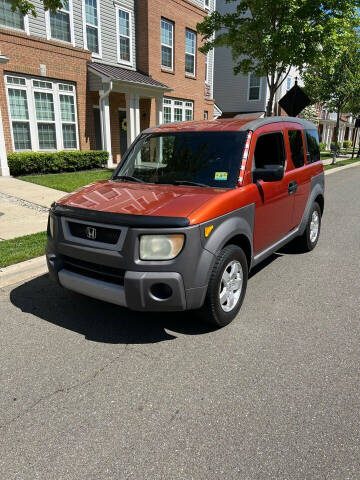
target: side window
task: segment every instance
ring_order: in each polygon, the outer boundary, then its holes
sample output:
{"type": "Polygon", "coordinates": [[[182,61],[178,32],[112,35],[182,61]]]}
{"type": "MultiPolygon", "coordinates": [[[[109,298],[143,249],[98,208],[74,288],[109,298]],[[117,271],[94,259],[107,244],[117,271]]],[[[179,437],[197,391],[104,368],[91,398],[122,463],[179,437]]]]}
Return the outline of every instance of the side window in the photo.
{"type": "Polygon", "coordinates": [[[306,139],[308,155],[308,163],[311,163],[319,161],[320,159],[319,139],[318,132],[317,130],[307,130],[306,133],[306,139]]]}
{"type": "Polygon", "coordinates": [[[255,168],[265,168],[269,165],[285,165],[285,151],[283,134],[279,132],[274,133],[266,134],[259,137],[257,140],[256,146],[254,154],[254,162],[255,168]]]}
{"type": "Polygon", "coordinates": [[[304,156],[303,141],[302,134],[301,130],[289,130],[288,133],[290,145],[291,154],[293,163],[296,169],[304,165],[304,156]]]}

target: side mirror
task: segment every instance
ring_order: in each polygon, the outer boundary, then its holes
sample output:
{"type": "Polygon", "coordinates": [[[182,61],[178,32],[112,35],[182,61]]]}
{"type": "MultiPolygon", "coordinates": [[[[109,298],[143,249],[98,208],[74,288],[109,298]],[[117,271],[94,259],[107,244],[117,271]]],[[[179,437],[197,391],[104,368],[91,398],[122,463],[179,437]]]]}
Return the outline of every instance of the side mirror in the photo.
{"type": "Polygon", "coordinates": [[[263,168],[256,168],[253,172],[253,182],[255,183],[260,180],[267,182],[274,182],[281,181],[284,177],[284,166],[278,165],[269,165],[263,168]]]}

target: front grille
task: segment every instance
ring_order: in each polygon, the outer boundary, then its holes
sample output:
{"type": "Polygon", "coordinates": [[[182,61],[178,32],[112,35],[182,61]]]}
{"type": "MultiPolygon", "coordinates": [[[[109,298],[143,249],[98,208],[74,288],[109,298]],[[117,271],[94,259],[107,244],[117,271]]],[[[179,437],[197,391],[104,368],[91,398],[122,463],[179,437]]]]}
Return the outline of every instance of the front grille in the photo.
{"type": "Polygon", "coordinates": [[[119,229],[115,229],[85,224],[76,222],[68,221],[68,224],[70,232],[73,237],[114,245],[118,242],[121,231],[119,229]]]}
{"type": "Polygon", "coordinates": [[[112,267],[109,267],[89,262],[66,256],[63,256],[63,267],[67,270],[81,275],[99,280],[106,282],[115,284],[120,285],[124,285],[125,270],[112,267]]]}

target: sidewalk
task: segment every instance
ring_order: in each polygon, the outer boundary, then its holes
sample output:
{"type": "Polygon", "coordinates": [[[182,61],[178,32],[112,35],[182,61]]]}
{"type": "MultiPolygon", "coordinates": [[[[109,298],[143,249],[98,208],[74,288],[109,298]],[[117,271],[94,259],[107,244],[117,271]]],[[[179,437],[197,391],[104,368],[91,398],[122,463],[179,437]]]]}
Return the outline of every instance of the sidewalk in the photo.
{"type": "Polygon", "coordinates": [[[47,227],[48,210],[51,204],[67,193],[60,191],[23,181],[10,177],[0,177],[0,241],[34,233],[45,231],[47,227]]]}

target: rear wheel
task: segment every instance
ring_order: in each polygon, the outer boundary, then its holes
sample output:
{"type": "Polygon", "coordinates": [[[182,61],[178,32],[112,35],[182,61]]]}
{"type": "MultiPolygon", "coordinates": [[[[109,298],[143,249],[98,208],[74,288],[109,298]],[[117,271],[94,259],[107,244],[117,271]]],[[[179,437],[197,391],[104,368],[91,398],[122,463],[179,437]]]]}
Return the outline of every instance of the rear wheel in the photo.
{"type": "Polygon", "coordinates": [[[248,275],[248,268],[246,256],[240,247],[233,245],[229,245],[222,250],[218,256],[212,271],[204,304],[200,312],[203,319],[208,323],[218,328],[223,327],[231,323],[238,313],[241,307],[246,291],[248,275]]]}
{"type": "Polygon", "coordinates": [[[296,240],[296,245],[301,251],[306,252],[312,251],[316,246],[318,242],[320,234],[321,226],[321,211],[320,206],[315,201],[311,209],[307,225],[304,234],[297,239],[296,240]]]}

